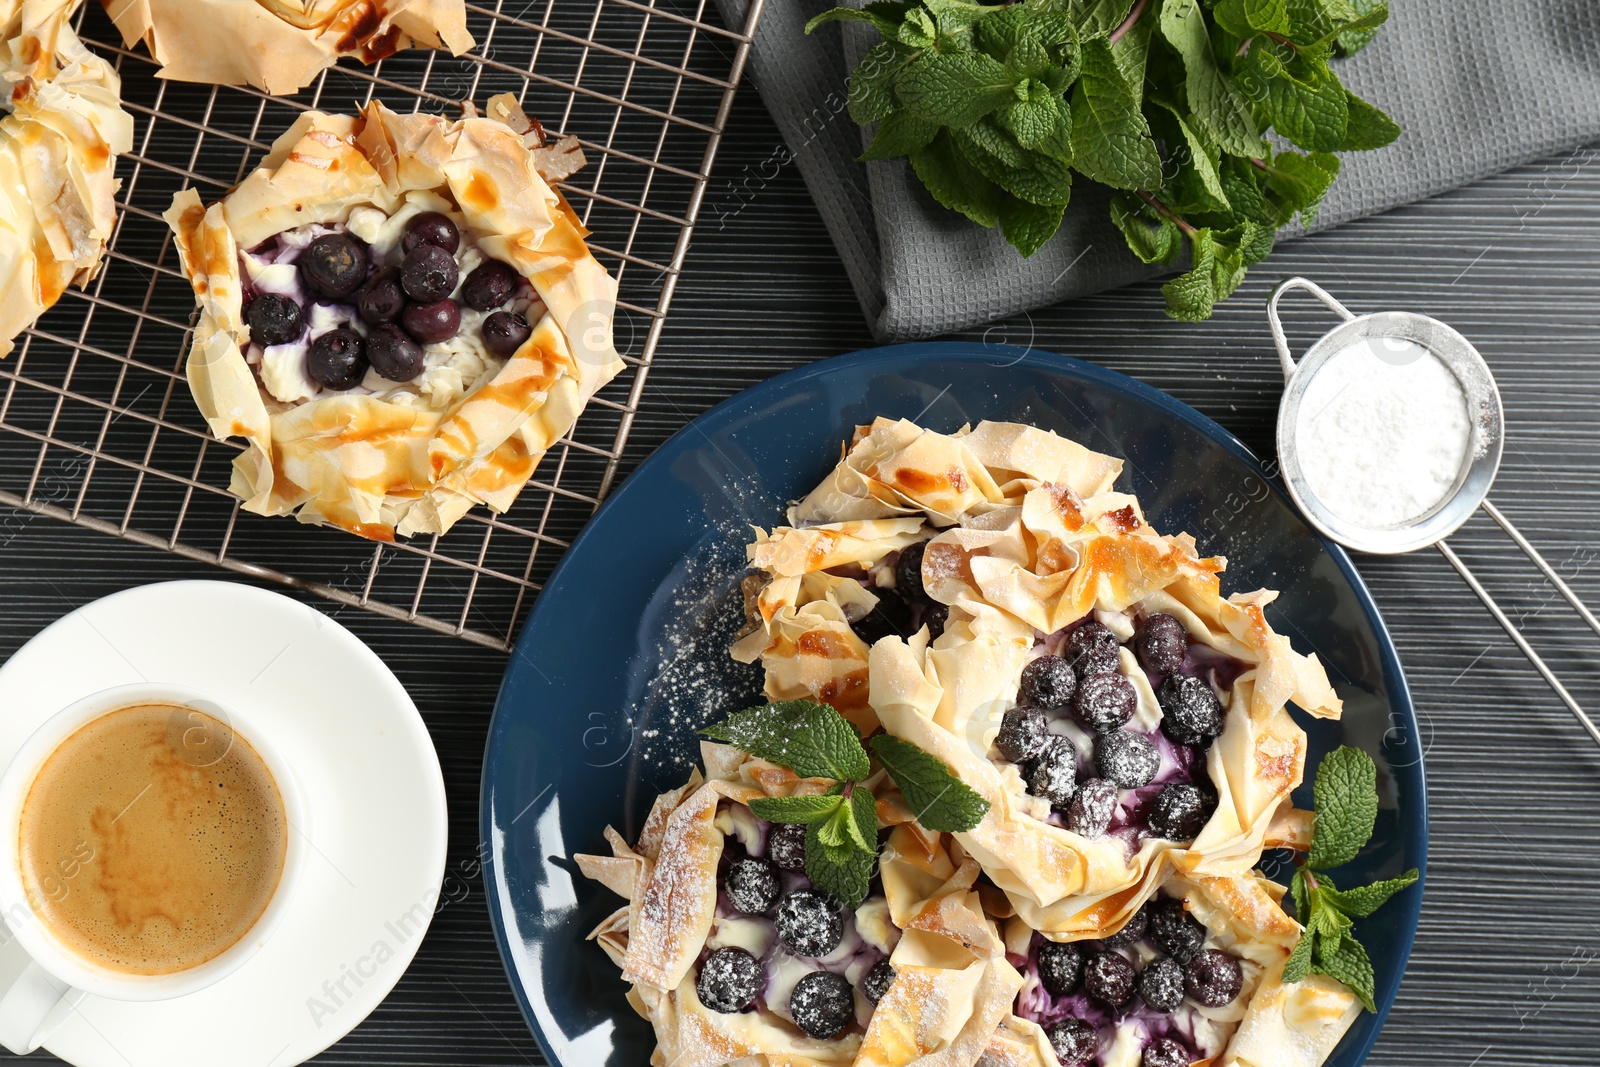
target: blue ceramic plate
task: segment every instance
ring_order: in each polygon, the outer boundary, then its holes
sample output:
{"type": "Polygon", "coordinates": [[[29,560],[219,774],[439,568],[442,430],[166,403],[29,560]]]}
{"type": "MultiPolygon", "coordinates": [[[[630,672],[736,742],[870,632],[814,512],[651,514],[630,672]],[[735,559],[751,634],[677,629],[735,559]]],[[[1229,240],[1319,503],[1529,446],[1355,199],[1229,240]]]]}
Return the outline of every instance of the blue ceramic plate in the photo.
{"type": "MultiPolygon", "coordinates": [[[[776,525],[786,502],[804,494],[829,470],[855,425],[879,416],[906,417],[943,432],[985,419],[1023,422],[1053,430],[1128,461],[1119,488],[1136,494],[1157,529],[1193,533],[1203,554],[1226,555],[1225,590],[1280,589],[1268,619],[1303,652],[1317,652],[1345,702],[1344,720],[1328,724],[1297,714],[1310,732],[1312,761],[1343,742],[1364,748],[1377,759],[1382,806],[1374,841],[1340,880],[1353,884],[1426,866],[1427,818],[1418,729],[1399,661],[1377,610],[1345,553],[1308,530],[1274,480],[1240,442],[1200,413],[1133,379],[1059,355],[966,343],[891,346],[827,360],[766,381],[697,418],[646,461],[607,502],[567,554],[534,606],[503,682],[485,754],[481,810],[486,892],[502,957],[527,1020],[552,1063],[561,1067],[639,1067],[654,1048],[651,1028],[628,1007],[617,970],[586,936],[621,901],[576,874],[572,853],[606,851],[601,831],[613,824],[631,841],[657,792],[683,784],[696,751],[696,727],[758,700],[760,676],[727,658],[726,648],[743,615],[738,585],[750,525],[776,525]]],[[[1341,1067],[1361,1064],[1395,996],[1412,943],[1421,900],[1420,885],[1357,927],[1376,965],[1378,1014],[1362,1014],[1330,1062],[1341,1067]]]]}

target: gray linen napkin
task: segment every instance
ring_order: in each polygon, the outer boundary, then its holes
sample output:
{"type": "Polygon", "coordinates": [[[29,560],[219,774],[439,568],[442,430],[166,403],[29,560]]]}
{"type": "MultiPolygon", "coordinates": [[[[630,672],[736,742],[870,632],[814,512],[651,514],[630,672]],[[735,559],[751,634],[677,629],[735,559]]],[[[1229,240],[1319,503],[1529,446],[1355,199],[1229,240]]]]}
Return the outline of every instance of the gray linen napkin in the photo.
{"type": "MultiPolygon", "coordinates": [[[[751,58],[754,82],[788,144],[836,245],[875,336],[887,341],[927,337],[1160,274],[1134,259],[1107,218],[1108,192],[1085,179],[1075,183],[1074,198],[1058,236],[1028,260],[1018,256],[1000,236],[934,204],[903,159],[859,164],[864,134],[844,110],[848,73],[876,36],[860,25],[829,26],[806,38],[805,20],[832,5],[828,0],[765,0],[751,58]]],[[[1398,142],[1375,152],[1349,153],[1314,227],[1325,228],[1443,191],[1510,166],[1600,139],[1600,0],[1391,0],[1392,16],[1374,43],[1338,67],[1348,87],[1390,113],[1405,129],[1398,142]]],[[[716,0],[729,25],[742,26],[749,0],[716,0]]],[[[1552,191],[1531,186],[1519,210],[1536,213],[1552,191]]]]}

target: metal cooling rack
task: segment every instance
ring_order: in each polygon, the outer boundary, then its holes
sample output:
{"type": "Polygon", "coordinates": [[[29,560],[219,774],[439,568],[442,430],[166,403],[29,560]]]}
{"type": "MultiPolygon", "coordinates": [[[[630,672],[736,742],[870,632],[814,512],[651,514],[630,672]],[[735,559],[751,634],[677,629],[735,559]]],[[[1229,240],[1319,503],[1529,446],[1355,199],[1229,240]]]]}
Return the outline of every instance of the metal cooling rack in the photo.
{"type": "Polygon", "coordinates": [[[119,162],[121,216],[102,272],[86,291],[73,289],[25,335],[0,369],[0,502],[502,649],[511,647],[517,624],[554,564],[613,483],[666,317],[763,0],[754,0],[740,32],[721,26],[705,0],[498,0],[492,8],[466,5],[478,49],[466,56],[412,49],[368,67],[340,64],[294,98],[273,98],[254,90],[161,81],[144,49],[127,50],[97,4],[86,5],[80,32],[90,47],[116,64],[135,125],[134,150],[119,162]],[[591,230],[590,247],[621,284],[615,342],[627,365],[544,460],[511,512],[498,517],[476,508],[446,535],[381,546],[338,531],[244,513],[226,488],[237,442],[215,442],[195,409],[182,374],[194,304],[161,217],[176,190],[194,184],[209,203],[244,176],[279,133],[307,108],[344,112],[376,97],[395,109],[457,114],[459,103],[508,91],[550,131],[579,137],[590,164],[561,187],[591,230]]]}

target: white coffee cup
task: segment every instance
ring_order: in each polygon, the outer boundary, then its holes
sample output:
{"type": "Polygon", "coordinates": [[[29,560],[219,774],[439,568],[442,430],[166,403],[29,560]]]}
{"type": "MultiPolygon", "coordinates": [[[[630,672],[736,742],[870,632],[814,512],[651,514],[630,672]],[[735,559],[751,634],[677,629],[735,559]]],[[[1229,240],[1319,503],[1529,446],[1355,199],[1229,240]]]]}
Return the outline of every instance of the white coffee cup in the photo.
{"type": "Polygon", "coordinates": [[[214,984],[241,966],[265,944],[285,916],[306,861],[308,815],[303,795],[290,768],[273,744],[269,726],[234,706],[178,684],[139,683],[106,689],[77,701],[48,719],[24,743],[0,776],[0,951],[0,1043],[18,1055],[33,1051],[71,1014],[86,994],[122,1001],[153,1001],[180,997],[214,984]],[[206,713],[230,727],[256,750],[277,783],[289,825],[284,863],[278,886],[258,920],[239,941],[206,962],[167,975],[136,975],[103,967],[63,946],[33,909],[25,892],[18,851],[22,807],[37,774],[49,756],[78,729],[112,711],[147,704],[169,704],[206,713]]]}

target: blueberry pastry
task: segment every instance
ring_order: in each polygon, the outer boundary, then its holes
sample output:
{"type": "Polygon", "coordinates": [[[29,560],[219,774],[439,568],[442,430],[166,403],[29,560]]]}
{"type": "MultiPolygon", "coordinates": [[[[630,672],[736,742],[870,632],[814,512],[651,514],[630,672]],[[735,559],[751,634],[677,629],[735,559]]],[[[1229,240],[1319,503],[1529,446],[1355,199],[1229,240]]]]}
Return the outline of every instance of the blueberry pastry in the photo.
{"type": "Polygon", "coordinates": [[[592,934],[621,970],[633,1007],[654,1025],[659,1044],[652,1062],[687,1067],[766,1063],[803,1067],[911,1067],[969,1067],[978,1061],[1023,986],[1022,976],[1008,959],[999,929],[981,905],[978,864],[952,851],[948,837],[918,828],[896,793],[880,797],[880,876],[853,911],[814,886],[805,873],[805,834],[758,819],[748,804],[758,797],[799,795],[818,786],[726,746],[707,743],[702,749],[707,771],[658,799],[633,846],[608,829],[613,856],[576,856],[580,869],[628,901],[592,934]]]}
{"type": "Polygon", "coordinates": [[[69,285],[85,286],[96,275],[116,220],[115,195],[120,183],[114,176],[116,156],[131,149],[133,122],[120,105],[120,80],[110,65],[85,49],[69,23],[77,0],[16,0],[8,6],[1,63],[9,100],[0,122],[0,175],[4,175],[5,223],[0,229],[0,271],[6,298],[0,302],[0,358],[11,353],[15,337],[53,306],[69,285]]]}
{"type": "Polygon", "coordinates": [[[1005,924],[1008,958],[1025,975],[1023,987],[980,1062],[985,1067],[1186,1067],[1198,1063],[1220,1067],[1317,1067],[1328,1056],[1360,1011],[1360,1004],[1346,988],[1318,974],[1288,985],[1281,980],[1283,967],[1300,935],[1300,926],[1279,907],[1283,888],[1254,873],[1232,877],[1171,877],[1113,934],[1099,939],[1053,942],[1015,917],[1005,924]]]}
{"type": "Polygon", "coordinates": [[[279,0],[240,3],[235,0],[101,0],[129,49],[143,40],[160,68],[159,76],[172,80],[229,85],[249,84],[275,95],[289,95],[309,85],[320,72],[345,55],[369,64],[412,46],[443,48],[458,56],[476,44],[467,29],[463,0],[410,0],[396,4],[379,4],[364,0],[332,0],[316,4],[279,0]]]}
{"type": "MultiPolygon", "coordinates": [[[[1191,536],[1160,536],[1147,525],[1136,498],[1113,490],[1122,462],[1030,426],[988,423],[948,436],[884,418],[862,429],[824,484],[789,511],[791,526],[761,534],[750,550],[779,620],[816,585],[848,578],[880,598],[885,587],[941,609],[940,626],[872,637],[865,694],[875,724],[939,757],[991,804],[982,824],[956,836],[1022,918],[1051,937],[1091,936],[1120,925],[1167,865],[1198,875],[1239,875],[1255,866],[1274,815],[1301,779],[1307,738],[1285,709],[1290,700],[1314,715],[1337,716],[1342,708],[1316,658],[1297,655],[1261,614],[1275,593],[1220,594],[1221,559],[1200,557],[1191,536]],[[844,529],[880,531],[871,539],[841,537],[844,529]],[[796,579],[798,560],[816,563],[796,579]]],[[[843,608],[855,592],[830,586],[825,598],[843,608]]]]}
{"type": "Polygon", "coordinates": [[[573,161],[505,96],[490,100],[489,116],[451,121],[423,114],[399,115],[374,102],[355,117],[308,112],[280,137],[260,166],[220,202],[206,207],[192,189],[179,192],[166,216],[201,309],[186,370],[193,397],[218,438],[242,437],[248,446],[235,460],[231,488],[249,511],[332,525],[372,539],[445,532],[474,504],[505,512],[553,442],[567,431],[592,396],[622,367],[611,341],[616,285],[583,243],[585,232],[567,201],[544,180],[570,173],[573,161]]]}

